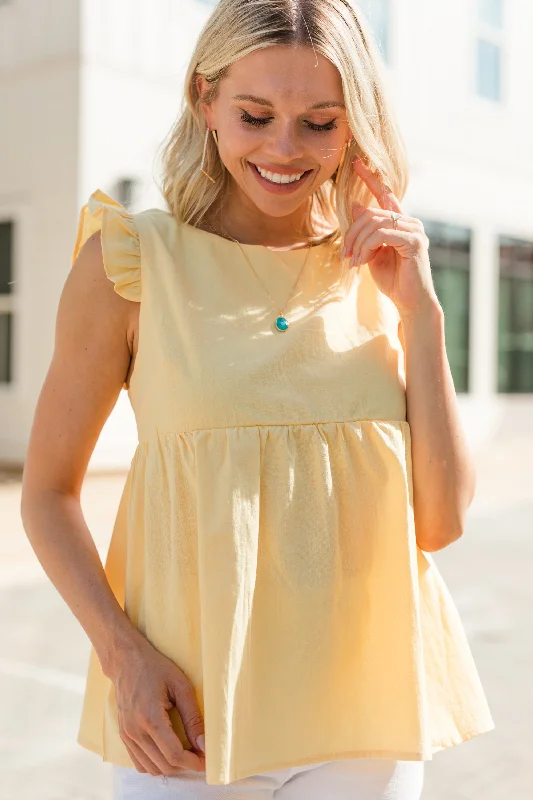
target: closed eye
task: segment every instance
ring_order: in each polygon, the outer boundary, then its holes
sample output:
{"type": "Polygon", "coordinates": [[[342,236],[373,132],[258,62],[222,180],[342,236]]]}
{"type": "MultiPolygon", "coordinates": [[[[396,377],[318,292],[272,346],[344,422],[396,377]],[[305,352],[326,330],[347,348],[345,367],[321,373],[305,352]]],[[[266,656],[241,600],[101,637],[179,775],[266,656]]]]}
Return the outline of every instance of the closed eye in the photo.
{"type": "Polygon", "coordinates": [[[259,117],[261,118],[254,117],[244,110],[242,109],[241,120],[246,123],[255,126],[261,126],[265,125],[273,119],[273,117],[259,117]]]}
{"type": "Polygon", "coordinates": [[[320,125],[307,121],[306,123],[312,130],[319,131],[328,131],[337,128],[337,126],[334,119],[324,124],[320,125]]]}
{"type": "MultiPolygon", "coordinates": [[[[265,126],[272,121],[273,117],[254,117],[245,110],[242,110],[241,119],[244,123],[254,126],[259,127],[265,126]]],[[[317,124],[310,121],[305,121],[305,123],[311,130],[319,132],[332,130],[336,128],[335,119],[333,119],[326,123],[322,124],[317,124]]]]}

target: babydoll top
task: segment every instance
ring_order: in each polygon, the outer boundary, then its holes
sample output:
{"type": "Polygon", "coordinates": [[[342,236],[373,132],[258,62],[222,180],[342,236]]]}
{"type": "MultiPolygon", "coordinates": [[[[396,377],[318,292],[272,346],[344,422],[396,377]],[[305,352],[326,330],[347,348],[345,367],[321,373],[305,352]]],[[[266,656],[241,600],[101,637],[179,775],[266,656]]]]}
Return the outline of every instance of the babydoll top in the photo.
{"type": "MultiPolygon", "coordinates": [[[[459,615],[430,554],[416,545],[409,424],[406,418],[404,361],[395,306],[376,287],[366,266],[358,273],[344,267],[327,242],[312,247],[295,294],[284,310],[290,324],[284,333],[271,327],[277,313],[236,243],[183,222],[158,207],[132,213],[98,189],[81,210],[73,260],[88,237],[100,229],[105,271],[118,295],[140,304],[138,353],[128,389],[137,424],[138,443],[125,483],[104,568],[111,588],[130,620],[156,648],[184,671],[194,686],[205,723],[207,784],[226,784],[252,774],[328,760],[363,757],[422,760],[495,727],[459,615]]],[[[119,733],[114,687],[91,650],[78,742],[116,765],[134,766],[119,733]]],[[[272,297],[285,303],[306,253],[302,250],[275,252],[261,245],[242,246],[272,297]]],[[[170,711],[171,724],[186,749],[191,747],[176,709],[170,711]]]]}

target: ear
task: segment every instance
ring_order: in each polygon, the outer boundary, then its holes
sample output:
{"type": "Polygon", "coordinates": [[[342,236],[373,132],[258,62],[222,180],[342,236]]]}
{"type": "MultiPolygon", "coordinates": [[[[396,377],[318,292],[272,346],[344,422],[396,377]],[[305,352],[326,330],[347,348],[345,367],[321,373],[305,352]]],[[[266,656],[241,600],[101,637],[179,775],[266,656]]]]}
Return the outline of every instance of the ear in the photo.
{"type": "MultiPolygon", "coordinates": [[[[206,79],[203,75],[196,75],[195,81],[196,83],[196,87],[199,97],[207,96],[209,92],[210,86],[206,79]]],[[[200,100],[200,104],[205,116],[208,127],[213,128],[213,114],[211,104],[210,102],[200,100]]]]}

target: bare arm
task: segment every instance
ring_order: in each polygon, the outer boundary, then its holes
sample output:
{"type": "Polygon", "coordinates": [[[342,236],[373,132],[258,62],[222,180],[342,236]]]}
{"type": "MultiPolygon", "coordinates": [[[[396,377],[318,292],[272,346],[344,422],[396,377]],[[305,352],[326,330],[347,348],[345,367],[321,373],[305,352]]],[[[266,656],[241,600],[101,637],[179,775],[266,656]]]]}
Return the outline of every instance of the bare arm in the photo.
{"type": "Polygon", "coordinates": [[[113,659],[140,635],[123,612],[109,587],[98,553],[83,516],[80,501],[81,486],[90,457],[102,428],[114,406],[127,375],[132,349],[132,303],[118,296],[104,271],[99,232],[86,242],[68,276],[61,297],[58,310],[54,353],[37,405],[24,469],[21,506],[22,518],[27,535],[43,568],[83,627],[93,644],[105,672],[109,674],[114,668],[113,659]]]}
{"type": "Polygon", "coordinates": [[[367,264],[372,278],[380,290],[393,301],[400,315],[399,332],[406,358],[407,418],[411,429],[414,502],[417,544],[428,552],[443,549],[462,535],[465,513],[473,498],[475,487],[475,469],[466,442],[459,415],[455,391],[445,347],[444,330],[444,316],[435,291],[429,257],[429,239],[420,220],[406,213],[391,188],[385,184],[380,173],[374,171],[359,157],[352,163],[356,177],[368,187],[380,207],[366,207],[356,203],[352,209],[352,223],[344,238],[344,255],[351,255],[350,266],[367,264]]]}
{"type": "Polygon", "coordinates": [[[415,516],[417,541],[421,549],[431,552],[443,549],[462,535],[466,511],[474,496],[476,479],[473,461],[467,445],[459,415],[455,391],[445,347],[444,330],[444,315],[436,299],[419,313],[401,316],[400,334],[406,355],[407,414],[411,430],[415,516]]]}
{"type": "Polygon", "coordinates": [[[135,320],[139,305],[119,297],[105,273],[99,232],[85,242],[66,281],[59,304],[53,358],[37,404],[23,476],[21,511],[26,534],[43,568],[90,638],[105,675],[114,682],[120,735],[137,770],[155,775],[177,775],[183,768],[205,771],[205,760],[198,742],[205,729],[194,687],[182,670],[154,648],[130,621],[113,594],[81,509],[80,498],[83,478],[102,427],[108,417],[127,378],[134,350],[135,320]],[[172,727],[168,713],[172,705],[179,711],[192,751],[186,750],[172,727]]]}

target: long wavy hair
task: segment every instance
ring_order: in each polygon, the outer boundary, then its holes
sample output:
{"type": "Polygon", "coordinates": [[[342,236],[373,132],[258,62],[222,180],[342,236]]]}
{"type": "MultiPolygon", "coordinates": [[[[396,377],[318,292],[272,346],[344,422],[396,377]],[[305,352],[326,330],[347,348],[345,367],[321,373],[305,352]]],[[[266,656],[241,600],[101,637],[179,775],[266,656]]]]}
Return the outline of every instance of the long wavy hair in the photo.
{"type": "Polygon", "coordinates": [[[162,192],[170,212],[177,220],[197,226],[212,206],[222,201],[229,186],[229,175],[221,161],[213,138],[209,135],[206,156],[206,169],[217,181],[213,184],[200,171],[206,127],[196,83],[196,75],[204,75],[209,85],[209,99],[216,97],[220,82],[233,62],[256,50],[277,45],[300,45],[313,48],[337,67],[341,77],[348,120],[353,136],[338,177],[336,173],[313,193],[310,213],[318,213],[331,231],[329,239],[337,244],[351,222],[351,209],[355,201],[368,206],[376,205],[374,196],[353,171],[352,162],[357,155],[402,199],[408,184],[408,168],[405,148],[385,88],[383,61],[369,24],[354,0],[220,0],[201,31],[186,74],[184,96],[180,114],[162,145],[162,192]]]}

